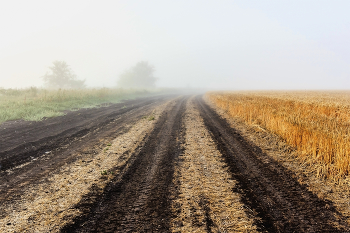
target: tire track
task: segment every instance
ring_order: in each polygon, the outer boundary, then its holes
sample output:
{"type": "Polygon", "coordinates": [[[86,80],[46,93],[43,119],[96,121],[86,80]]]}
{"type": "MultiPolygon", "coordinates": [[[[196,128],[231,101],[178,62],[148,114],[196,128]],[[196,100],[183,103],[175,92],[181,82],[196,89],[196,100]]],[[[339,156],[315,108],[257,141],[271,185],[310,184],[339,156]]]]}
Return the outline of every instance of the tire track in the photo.
{"type": "Polygon", "coordinates": [[[203,101],[202,97],[196,97],[196,103],[199,108],[207,128],[211,132],[219,150],[223,154],[231,172],[233,177],[239,181],[240,188],[234,190],[242,194],[242,200],[252,209],[256,211],[262,220],[257,223],[261,231],[278,232],[341,232],[348,231],[350,228],[345,222],[343,216],[336,210],[331,202],[321,200],[304,186],[298,183],[293,173],[286,169],[271,158],[268,158],[258,147],[251,145],[223,119],[203,101]]]}
{"type": "Polygon", "coordinates": [[[119,117],[139,109],[145,108],[145,106],[154,104],[165,99],[164,95],[163,97],[151,97],[135,100],[130,100],[123,103],[116,104],[106,107],[87,109],[81,109],[77,111],[70,111],[67,115],[56,117],[41,121],[35,122],[20,121],[18,122],[6,122],[1,125],[0,132],[0,171],[6,170],[30,161],[47,152],[66,145],[76,138],[80,138],[91,132],[105,127],[119,117]]]}
{"type": "MultiPolygon", "coordinates": [[[[129,131],[122,134],[115,138],[108,140],[106,144],[95,148],[86,150],[84,155],[75,153],[76,161],[62,166],[55,173],[50,174],[37,184],[28,184],[27,188],[23,190],[23,195],[17,202],[9,204],[10,200],[5,200],[0,207],[0,232],[21,232],[25,231],[34,232],[57,232],[61,227],[70,222],[75,217],[79,215],[79,209],[74,207],[92,188],[97,193],[101,193],[113,176],[113,174],[117,174],[127,166],[131,155],[138,146],[142,146],[143,138],[152,131],[156,121],[151,121],[136,114],[137,122],[132,122],[132,127],[124,123],[124,127],[130,127],[129,131]]],[[[152,113],[145,111],[157,120],[170,101],[153,108],[152,113]]]]}
{"type": "MultiPolygon", "coordinates": [[[[65,164],[73,162],[76,158],[76,152],[86,153],[81,150],[89,148],[93,150],[94,145],[101,143],[101,139],[111,138],[112,139],[129,130],[128,124],[134,123],[160,103],[170,97],[159,97],[143,100],[138,104],[133,100],[127,103],[127,108],[115,107],[120,105],[113,105],[112,107],[95,109],[96,113],[89,109],[89,114],[82,117],[78,110],[66,116],[50,119],[50,122],[35,122],[34,125],[27,125],[23,130],[23,135],[28,131],[34,131],[38,129],[37,134],[48,130],[52,123],[55,125],[53,132],[46,132],[41,135],[34,137],[30,140],[37,140],[38,146],[28,149],[25,144],[5,152],[0,152],[0,157],[1,163],[5,161],[12,166],[20,164],[22,165],[18,168],[0,172],[0,201],[5,202],[9,197],[18,199],[27,186],[33,184],[58,169],[65,164]],[[50,124],[45,126],[37,127],[37,125],[50,124]],[[40,136],[40,140],[35,138],[40,136]],[[44,153],[49,150],[49,154],[44,153]],[[51,136],[46,137],[49,133],[51,136]],[[65,133],[59,132],[63,130],[65,133]]],[[[11,137],[16,138],[17,133],[11,137]]],[[[82,115],[86,110],[82,110],[82,115]]],[[[15,129],[19,130],[16,125],[15,129]]],[[[4,141],[0,143],[6,144],[4,141]]],[[[9,147],[7,146],[0,150],[9,147]]]]}
{"type": "Polygon", "coordinates": [[[184,152],[179,157],[176,163],[174,179],[173,183],[177,185],[178,194],[172,205],[172,209],[175,217],[172,220],[172,232],[256,232],[256,228],[253,224],[253,219],[251,215],[247,215],[244,210],[245,206],[241,202],[240,195],[231,191],[235,188],[237,182],[233,180],[223,160],[221,153],[217,150],[209,132],[205,127],[198,111],[194,106],[193,99],[188,102],[184,118],[185,133],[186,135],[185,139],[184,152]]]}
{"type": "Polygon", "coordinates": [[[167,109],[157,122],[154,129],[147,139],[143,147],[131,157],[135,158],[130,163],[129,167],[121,177],[116,177],[106,188],[104,192],[99,198],[97,202],[90,204],[90,206],[82,217],[75,219],[75,223],[64,227],[61,232],[168,232],[170,228],[169,224],[172,212],[170,210],[171,198],[173,191],[173,186],[172,182],[174,170],[174,160],[181,152],[181,142],[183,137],[182,122],[182,117],[187,99],[187,97],[183,97],[175,102],[174,105],[167,109]]]}

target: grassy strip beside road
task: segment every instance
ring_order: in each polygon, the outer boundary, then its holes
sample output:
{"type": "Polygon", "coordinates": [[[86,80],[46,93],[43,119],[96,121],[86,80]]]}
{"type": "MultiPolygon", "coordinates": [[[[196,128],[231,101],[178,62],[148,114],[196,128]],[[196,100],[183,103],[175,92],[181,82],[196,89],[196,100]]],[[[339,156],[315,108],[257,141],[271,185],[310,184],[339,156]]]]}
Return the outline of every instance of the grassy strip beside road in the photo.
{"type": "Polygon", "coordinates": [[[25,89],[0,89],[0,124],[7,121],[21,119],[31,121],[39,121],[46,117],[53,117],[63,115],[65,110],[74,110],[80,108],[85,108],[94,107],[101,104],[108,103],[116,103],[124,99],[146,96],[159,92],[159,90],[151,90],[123,89],[111,89],[107,88],[95,89],[71,90],[51,90],[32,88],[25,89]]]}

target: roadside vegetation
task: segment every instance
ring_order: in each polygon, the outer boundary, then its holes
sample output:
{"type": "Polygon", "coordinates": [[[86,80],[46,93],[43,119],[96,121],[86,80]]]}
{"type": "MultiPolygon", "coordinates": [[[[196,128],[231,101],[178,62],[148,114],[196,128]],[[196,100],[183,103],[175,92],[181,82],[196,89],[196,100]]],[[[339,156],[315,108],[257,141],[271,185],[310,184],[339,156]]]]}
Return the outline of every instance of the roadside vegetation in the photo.
{"type": "Polygon", "coordinates": [[[82,89],[78,90],[74,89],[70,89],[66,90],[62,89],[55,90],[41,89],[34,87],[26,89],[0,89],[0,124],[7,121],[21,119],[31,121],[37,121],[41,120],[45,117],[53,117],[63,115],[65,110],[76,110],[80,108],[86,108],[95,107],[102,104],[117,103],[123,99],[127,99],[150,95],[159,92],[159,90],[153,90],[127,89],[111,89],[107,88],[95,89],[82,89]]]}
{"type": "Polygon", "coordinates": [[[303,162],[307,163],[315,167],[319,177],[329,178],[334,180],[338,180],[343,177],[350,176],[350,92],[343,91],[335,92],[325,92],[302,91],[298,92],[210,92],[206,94],[207,98],[218,107],[226,112],[232,117],[237,117],[243,120],[247,124],[256,126],[263,130],[269,131],[279,136],[290,145],[299,151],[299,159],[303,162]]]}
{"type": "MultiPolygon", "coordinates": [[[[102,104],[116,103],[124,99],[140,97],[172,90],[158,89],[154,87],[157,80],[154,76],[155,68],[146,61],[139,62],[135,65],[121,74],[117,83],[119,88],[114,88],[86,89],[85,79],[79,79],[71,67],[64,61],[53,61],[46,74],[41,77],[44,83],[44,89],[33,87],[25,89],[5,89],[0,87],[0,124],[7,121],[23,119],[30,121],[39,121],[46,117],[53,117],[63,115],[65,110],[76,110],[80,108],[86,108],[95,107],[102,104]]],[[[155,119],[150,117],[149,120],[155,119]]]]}

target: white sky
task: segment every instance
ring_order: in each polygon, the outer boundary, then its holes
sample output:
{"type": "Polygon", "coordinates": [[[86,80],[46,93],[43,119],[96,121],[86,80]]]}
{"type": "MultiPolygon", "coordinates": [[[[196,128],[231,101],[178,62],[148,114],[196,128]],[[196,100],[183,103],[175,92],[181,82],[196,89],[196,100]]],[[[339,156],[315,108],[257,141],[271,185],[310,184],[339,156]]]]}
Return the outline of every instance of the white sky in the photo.
{"type": "Polygon", "coordinates": [[[200,0],[172,1],[168,0],[82,1],[71,0],[67,1],[16,1],[0,1],[0,87],[18,87],[39,86],[43,84],[41,78],[54,60],[65,60],[81,79],[86,79],[88,86],[111,87],[115,86],[118,75],[138,61],[145,60],[154,65],[159,79],[158,86],[179,87],[198,87],[220,89],[350,89],[350,1],[325,0],[244,0],[232,1],[224,0],[208,1],[200,0]]]}

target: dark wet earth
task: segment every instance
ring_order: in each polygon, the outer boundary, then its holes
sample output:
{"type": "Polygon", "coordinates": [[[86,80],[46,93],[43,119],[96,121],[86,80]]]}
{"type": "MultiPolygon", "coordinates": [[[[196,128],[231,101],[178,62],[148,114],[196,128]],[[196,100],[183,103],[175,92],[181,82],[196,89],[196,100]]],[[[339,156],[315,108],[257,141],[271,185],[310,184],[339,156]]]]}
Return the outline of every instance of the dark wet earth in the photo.
{"type": "MultiPolygon", "coordinates": [[[[178,192],[173,181],[175,161],[183,151],[185,134],[183,123],[183,118],[187,102],[191,96],[181,96],[175,99],[176,103],[168,106],[156,123],[152,132],[145,137],[142,146],[133,152],[126,167],[110,181],[102,193],[95,192],[93,188],[75,207],[81,211],[81,215],[75,218],[72,223],[63,227],[61,232],[170,232],[170,223],[174,213],[169,209],[178,192]]],[[[320,199],[297,181],[296,175],[262,152],[260,148],[245,139],[210,107],[206,104],[201,96],[195,96],[194,103],[204,121],[233,178],[238,181],[237,188],[231,191],[242,195],[242,202],[257,214],[255,223],[260,232],[346,232],[350,229],[341,213],[337,212],[332,202],[320,199]]],[[[21,191],[26,183],[34,183],[50,171],[75,159],[70,156],[71,152],[89,144],[94,144],[98,138],[113,138],[128,130],[127,124],[131,124],[161,103],[175,97],[171,96],[160,96],[128,101],[124,103],[102,108],[82,110],[70,113],[65,116],[50,119],[40,122],[11,122],[0,126],[0,161],[2,172],[0,176],[0,201],[5,200],[11,195],[21,195],[21,191]],[[52,160],[38,160],[9,175],[5,171],[39,157],[48,150],[52,160]]]]}

